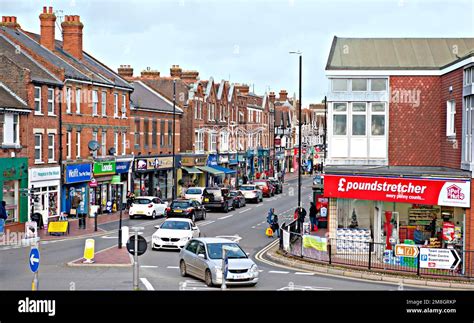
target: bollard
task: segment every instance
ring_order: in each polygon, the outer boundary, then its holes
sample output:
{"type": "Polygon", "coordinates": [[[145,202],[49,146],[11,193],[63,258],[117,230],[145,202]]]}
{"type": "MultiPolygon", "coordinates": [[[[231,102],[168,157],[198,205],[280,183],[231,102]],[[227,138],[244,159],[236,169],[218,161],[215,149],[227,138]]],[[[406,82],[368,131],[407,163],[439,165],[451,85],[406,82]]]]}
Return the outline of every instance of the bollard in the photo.
{"type": "Polygon", "coordinates": [[[82,258],[86,259],[82,262],[86,264],[90,264],[94,263],[94,255],[95,243],[94,239],[87,239],[85,242],[84,257],[82,258]]]}
{"type": "Polygon", "coordinates": [[[127,226],[123,226],[122,229],[122,238],[121,242],[122,246],[126,246],[126,244],[129,238],[129,227],[127,226]]]}

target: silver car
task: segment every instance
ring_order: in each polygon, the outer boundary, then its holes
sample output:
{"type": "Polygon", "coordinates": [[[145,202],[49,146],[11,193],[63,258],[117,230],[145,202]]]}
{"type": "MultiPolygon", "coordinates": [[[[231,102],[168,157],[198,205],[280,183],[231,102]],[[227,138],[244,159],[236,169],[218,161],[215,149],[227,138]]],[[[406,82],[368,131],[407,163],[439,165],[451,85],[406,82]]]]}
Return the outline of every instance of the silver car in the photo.
{"type": "Polygon", "coordinates": [[[222,269],[223,247],[227,250],[228,260],[228,270],[226,278],[226,284],[231,285],[249,285],[253,286],[257,284],[259,271],[257,266],[247,255],[236,242],[227,239],[219,238],[194,238],[188,242],[179,255],[179,262],[180,272],[183,277],[190,275],[200,279],[204,280],[207,286],[219,285],[222,284],[222,269]]]}

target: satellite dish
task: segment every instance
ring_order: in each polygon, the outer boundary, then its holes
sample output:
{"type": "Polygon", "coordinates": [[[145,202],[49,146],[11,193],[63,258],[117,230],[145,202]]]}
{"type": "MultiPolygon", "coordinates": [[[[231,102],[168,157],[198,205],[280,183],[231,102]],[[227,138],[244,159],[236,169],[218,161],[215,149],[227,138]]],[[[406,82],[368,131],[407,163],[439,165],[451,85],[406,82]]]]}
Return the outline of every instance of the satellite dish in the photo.
{"type": "Polygon", "coordinates": [[[109,155],[115,155],[116,151],[117,150],[113,147],[111,147],[110,149],[109,147],[108,153],[109,151],[109,155]]]}
{"type": "Polygon", "coordinates": [[[91,140],[90,142],[89,140],[88,146],[89,150],[93,151],[97,151],[99,148],[99,143],[97,141],[93,140],[91,140]]]}

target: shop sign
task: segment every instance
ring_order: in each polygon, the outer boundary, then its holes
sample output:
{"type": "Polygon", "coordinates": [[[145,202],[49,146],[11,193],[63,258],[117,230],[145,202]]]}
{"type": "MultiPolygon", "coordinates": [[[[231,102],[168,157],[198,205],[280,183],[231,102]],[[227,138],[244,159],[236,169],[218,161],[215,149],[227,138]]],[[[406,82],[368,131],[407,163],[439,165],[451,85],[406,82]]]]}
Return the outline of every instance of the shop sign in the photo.
{"type": "Polygon", "coordinates": [[[450,206],[470,208],[470,181],[453,179],[447,180],[442,180],[399,178],[333,175],[326,174],[324,180],[324,192],[326,197],[370,200],[405,203],[412,203],[430,205],[450,206]]]}
{"type": "Polygon", "coordinates": [[[29,172],[29,176],[30,182],[38,181],[42,181],[55,180],[60,179],[61,171],[60,173],[60,168],[58,165],[57,167],[35,168],[30,169],[29,172]]]}
{"type": "Polygon", "coordinates": [[[414,245],[402,244],[397,244],[395,247],[395,255],[398,256],[403,257],[416,258],[418,255],[419,254],[418,247],[414,245]]]}
{"type": "Polygon", "coordinates": [[[89,183],[89,186],[92,187],[97,187],[98,185],[98,183],[96,179],[94,178],[93,177],[89,183]]]}
{"type": "Polygon", "coordinates": [[[171,156],[169,157],[144,158],[137,160],[136,169],[137,170],[151,170],[169,168],[173,168],[173,157],[171,156]]]}
{"type": "Polygon", "coordinates": [[[128,161],[124,162],[116,162],[116,173],[119,174],[124,173],[128,173],[128,172],[130,168],[130,164],[132,164],[128,161]]]}
{"type": "Polygon", "coordinates": [[[80,182],[91,181],[90,180],[92,176],[92,165],[90,164],[77,164],[75,165],[70,165],[66,166],[66,176],[65,174],[66,183],[75,183],[80,182]]]}
{"type": "Polygon", "coordinates": [[[207,162],[207,166],[216,166],[218,164],[217,161],[217,155],[212,154],[208,156],[207,162]]]}
{"type": "Polygon", "coordinates": [[[226,155],[219,155],[219,164],[228,163],[229,163],[229,157],[226,155]]]}
{"type": "Polygon", "coordinates": [[[198,159],[195,157],[188,157],[190,156],[184,157],[182,155],[181,161],[181,165],[184,166],[195,166],[195,159],[198,159]]]}
{"type": "Polygon", "coordinates": [[[106,175],[115,174],[116,170],[116,162],[114,161],[105,161],[103,162],[98,162],[94,163],[94,175],[106,175]]]}
{"type": "Polygon", "coordinates": [[[448,242],[452,242],[455,238],[455,225],[451,222],[445,222],[443,223],[442,234],[443,240],[448,242]]]}
{"type": "Polygon", "coordinates": [[[459,264],[461,260],[455,249],[428,248],[420,248],[420,268],[440,269],[455,270],[459,264]]]}

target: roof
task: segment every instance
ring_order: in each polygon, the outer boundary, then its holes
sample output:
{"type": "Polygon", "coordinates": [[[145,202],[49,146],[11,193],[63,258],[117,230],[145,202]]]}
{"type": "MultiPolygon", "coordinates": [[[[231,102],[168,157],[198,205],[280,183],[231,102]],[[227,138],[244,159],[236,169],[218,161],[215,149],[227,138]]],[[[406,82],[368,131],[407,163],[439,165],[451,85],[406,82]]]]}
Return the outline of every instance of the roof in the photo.
{"type": "Polygon", "coordinates": [[[464,171],[462,170],[444,167],[418,166],[361,166],[325,166],[325,170],[326,174],[338,174],[363,175],[363,174],[376,176],[419,177],[436,177],[463,178],[470,179],[471,176],[469,171],[464,171]]]}
{"type": "Polygon", "coordinates": [[[178,107],[183,107],[187,104],[189,97],[189,88],[187,84],[180,79],[166,78],[161,77],[154,79],[140,79],[143,83],[167,99],[172,102],[173,98],[173,83],[176,79],[176,103],[178,107]],[[183,101],[179,99],[183,96],[183,101]]]}
{"type": "MultiPolygon", "coordinates": [[[[168,99],[155,90],[148,86],[142,81],[134,81],[133,84],[134,92],[131,93],[131,97],[132,105],[136,108],[143,108],[153,110],[157,112],[173,112],[173,102],[168,99]]],[[[183,113],[182,109],[176,104],[176,113],[181,114],[183,113]]]]}
{"type": "Polygon", "coordinates": [[[29,109],[25,101],[24,101],[20,98],[4,84],[0,82],[0,108],[7,109],[29,109]]]}
{"type": "Polygon", "coordinates": [[[349,69],[372,70],[383,70],[387,69],[402,70],[435,70],[444,68],[470,56],[474,56],[474,38],[342,38],[334,37],[327,63],[326,70],[340,70],[349,69]],[[452,49],[457,48],[457,53],[452,49]]]}

